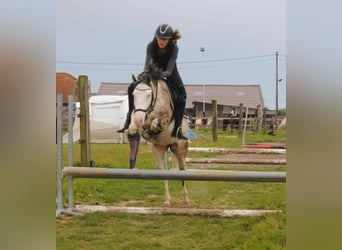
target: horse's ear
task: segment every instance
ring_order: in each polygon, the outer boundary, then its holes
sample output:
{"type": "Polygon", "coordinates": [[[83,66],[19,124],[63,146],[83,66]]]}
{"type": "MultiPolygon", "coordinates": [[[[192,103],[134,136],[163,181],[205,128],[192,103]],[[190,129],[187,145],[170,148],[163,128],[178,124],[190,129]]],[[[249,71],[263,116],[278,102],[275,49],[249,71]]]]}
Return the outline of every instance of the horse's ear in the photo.
{"type": "Polygon", "coordinates": [[[137,82],[138,81],[134,74],[132,74],[132,78],[134,82],[137,82]]]}

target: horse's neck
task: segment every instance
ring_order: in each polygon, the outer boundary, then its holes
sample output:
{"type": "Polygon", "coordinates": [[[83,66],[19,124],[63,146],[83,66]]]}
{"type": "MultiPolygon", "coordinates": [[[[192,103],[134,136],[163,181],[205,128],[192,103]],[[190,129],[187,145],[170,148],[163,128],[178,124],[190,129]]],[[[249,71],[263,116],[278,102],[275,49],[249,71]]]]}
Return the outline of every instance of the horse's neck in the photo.
{"type": "Polygon", "coordinates": [[[171,98],[166,82],[163,80],[159,80],[154,87],[153,91],[156,99],[155,102],[153,109],[156,113],[162,114],[169,113],[171,109],[172,110],[173,110],[171,98]]]}

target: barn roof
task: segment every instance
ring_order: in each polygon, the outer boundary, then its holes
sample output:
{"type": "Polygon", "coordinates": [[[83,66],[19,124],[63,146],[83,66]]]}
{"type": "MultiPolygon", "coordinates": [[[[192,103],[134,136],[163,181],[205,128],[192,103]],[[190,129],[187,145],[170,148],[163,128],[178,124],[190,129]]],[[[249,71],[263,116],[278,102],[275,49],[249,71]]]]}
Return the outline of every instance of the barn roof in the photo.
{"type": "MultiPolygon", "coordinates": [[[[187,84],[185,86],[187,94],[187,99],[186,108],[192,108],[192,104],[194,101],[199,102],[203,102],[203,98],[206,103],[210,103],[213,99],[217,100],[217,104],[224,105],[234,106],[238,106],[242,102],[244,107],[255,108],[259,105],[264,108],[264,103],[263,99],[260,85],[245,85],[223,84],[206,84],[204,87],[205,99],[203,96],[203,84],[187,84]]],[[[117,83],[101,82],[97,95],[127,95],[127,89],[129,85],[128,83],[117,83]]]]}
{"type": "Polygon", "coordinates": [[[72,95],[73,94],[74,86],[74,81],[78,79],[68,73],[62,72],[57,72],[56,75],[56,94],[62,93],[63,95],[63,103],[68,103],[68,95],[72,95]]]}

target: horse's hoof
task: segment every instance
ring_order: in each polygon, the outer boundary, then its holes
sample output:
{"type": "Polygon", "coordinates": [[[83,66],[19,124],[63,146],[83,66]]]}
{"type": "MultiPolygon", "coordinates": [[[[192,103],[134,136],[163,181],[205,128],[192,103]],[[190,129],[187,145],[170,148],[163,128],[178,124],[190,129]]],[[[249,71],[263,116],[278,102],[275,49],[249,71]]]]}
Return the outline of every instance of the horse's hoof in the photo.
{"type": "Polygon", "coordinates": [[[184,200],[183,203],[184,205],[189,206],[190,204],[190,200],[188,199],[189,200],[184,200]]]}
{"type": "Polygon", "coordinates": [[[142,137],[147,140],[151,138],[151,135],[145,130],[144,132],[143,130],[142,137]]]}
{"type": "Polygon", "coordinates": [[[151,123],[151,130],[154,131],[160,128],[161,122],[160,124],[160,119],[154,119],[151,123]]]}
{"type": "Polygon", "coordinates": [[[170,207],[171,205],[172,204],[168,201],[165,201],[164,204],[165,207],[170,207]]]}

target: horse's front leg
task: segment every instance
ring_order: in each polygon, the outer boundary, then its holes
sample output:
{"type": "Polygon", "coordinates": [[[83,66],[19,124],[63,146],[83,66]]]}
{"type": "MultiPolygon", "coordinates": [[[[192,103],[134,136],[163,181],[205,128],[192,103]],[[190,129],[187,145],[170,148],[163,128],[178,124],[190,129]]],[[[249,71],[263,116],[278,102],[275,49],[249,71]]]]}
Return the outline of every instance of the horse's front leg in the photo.
{"type": "Polygon", "coordinates": [[[183,192],[182,190],[183,198],[183,202],[185,205],[189,205],[190,204],[190,200],[188,196],[188,192],[186,187],[185,182],[186,181],[182,180],[182,184],[183,192]]]}
{"type": "MultiPolygon", "coordinates": [[[[167,165],[165,168],[165,164],[167,164],[165,161],[164,157],[167,150],[167,146],[163,146],[151,144],[151,150],[155,158],[156,163],[159,169],[163,170],[167,170],[167,165]]],[[[165,193],[165,200],[164,205],[166,206],[170,206],[171,204],[171,197],[169,191],[168,179],[164,181],[165,193]]]]}
{"type": "MultiPolygon", "coordinates": [[[[186,181],[182,180],[182,188],[183,202],[185,205],[189,205],[190,204],[190,200],[188,196],[188,193],[185,182],[186,181]]],[[[178,157],[179,170],[182,171],[186,171],[185,158],[186,157],[178,157]]]]}
{"type": "MultiPolygon", "coordinates": [[[[186,164],[185,159],[187,151],[187,145],[184,145],[181,150],[179,147],[175,147],[175,145],[172,145],[171,149],[172,153],[173,151],[172,160],[174,167],[178,167],[180,171],[186,171],[186,164]]],[[[188,205],[190,204],[190,200],[188,196],[188,193],[185,182],[184,180],[181,181],[182,185],[183,204],[188,205]]],[[[186,143],[188,142],[183,142],[186,143]]]]}
{"type": "Polygon", "coordinates": [[[170,207],[171,205],[171,197],[169,191],[169,187],[168,180],[164,180],[165,195],[165,199],[164,204],[165,206],[170,207]]]}
{"type": "Polygon", "coordinates": [[[169,117],[166,115],[159,115],[159,116],[152,118],[152,115],[151,118],[151,124],[150,129],[153,131],[159,131],[166,127],[169,123],[170,121],[169,117]]]}

